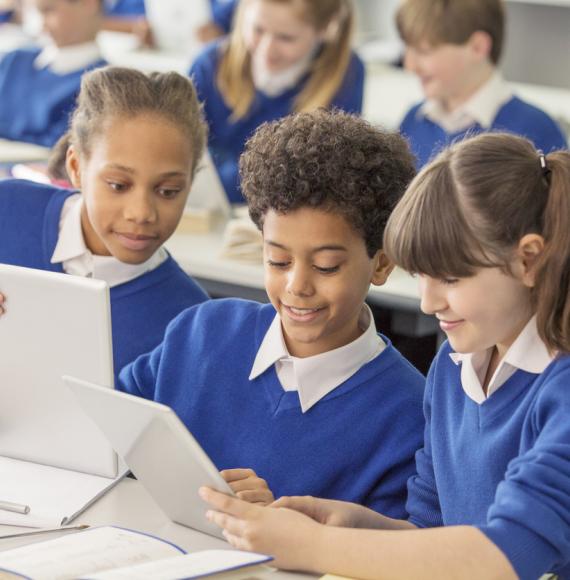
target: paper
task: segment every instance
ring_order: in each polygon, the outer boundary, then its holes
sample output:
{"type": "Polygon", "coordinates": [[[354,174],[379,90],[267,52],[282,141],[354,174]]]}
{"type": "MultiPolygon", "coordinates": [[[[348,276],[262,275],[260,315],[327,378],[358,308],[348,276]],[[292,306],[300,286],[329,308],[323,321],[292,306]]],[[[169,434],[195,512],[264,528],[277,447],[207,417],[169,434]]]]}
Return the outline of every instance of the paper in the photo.
{"type": "Polygon", "coordinates": [[[24,515],[0,510],[0,524],[29,527],[54,527],[59,526],[71,520],[105,492],[116,484],[125,474],[116,479],[107,478],[13,459],[0,456],[0,500],[7,501],[30,506],[30,513],[24,515]]]}
{"type": "Polygon", "coordinates": [[[48,159],[50,154],[50,149],[36,145],[27,143],[0,139],[0,163],[10,163],[34,161],[44,161],[48,159]]]}

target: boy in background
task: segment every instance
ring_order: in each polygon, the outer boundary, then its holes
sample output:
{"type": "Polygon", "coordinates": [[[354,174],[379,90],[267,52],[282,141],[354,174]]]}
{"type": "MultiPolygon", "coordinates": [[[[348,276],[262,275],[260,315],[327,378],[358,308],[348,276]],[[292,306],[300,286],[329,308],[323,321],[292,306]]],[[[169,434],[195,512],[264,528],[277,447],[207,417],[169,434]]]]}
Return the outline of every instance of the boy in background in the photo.
{"type": "Polygon", "coordinates": [[[399,33],[406,46],[405,67],[419,76],[426,99],[408,112],[401,124],[400,130],[409,140],[420,167],[445,146],[465,136],[491,130],[506,131],[524,136],[531,140],[537,148],[547,153],[553,150],[567,148],[566,140],[560,128],[545,112],[515,96],[510,86],[502,77],[497,68],[502,49],[505,21],[505,10],[502,0],[403,0],[396,15],[396,22],[399,33]]]}
{"type": "Polygon", "coordinates": [[[84,72],[105,64],[95,40],[102,21],[102,0],[33,0],[43,19],[44,29],[51,41],[45,48],[38,47],[19,49],[6,54],[0,62],[0,138],[28,142],[50,147],[66,132],[70,114],[73,110],[80,87],[81,78],[84,72]]]}
{"type": "Polygon", "coordinates": [[[355,116],[316,110],[262,125],[248,143],[240,165],[244,192],[252,219],[263,233],[265,282],[270,304],[235,299],[217,300],[186,310],[168,326],[163,343],[122,370],[116,388],[172,407],[226,478],[243,500],[268,504],[276,496],[309,494],[360,502],[376,510],[405,515],[406,481],[414,471],[414,453],[422,443],[424,423],[421,404],[424,379],[376,329],[370,309],[364,302],[371,284],[383,285],[393,268],[382,249],[382,236],[386,220],[414,173],[413,160],[403,137],[383,132],[355,116]]]}

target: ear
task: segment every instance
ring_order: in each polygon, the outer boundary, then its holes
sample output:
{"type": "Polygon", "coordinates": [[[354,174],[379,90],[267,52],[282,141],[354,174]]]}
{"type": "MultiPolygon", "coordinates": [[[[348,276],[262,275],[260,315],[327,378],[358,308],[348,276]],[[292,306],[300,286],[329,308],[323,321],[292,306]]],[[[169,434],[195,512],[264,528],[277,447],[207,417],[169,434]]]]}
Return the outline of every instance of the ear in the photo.
{"type": "Polygon", "coordinates": [[[545,243],[544,238],[537,234],[527,234],[520,240],[516,251],[518,271],[518,274],[523,284],[531,289],[535,284],[535,267],[538,260],[544,249],[545,243]]]}
{"type": "Polygon", "coordinates": [[[81,189],[81,165],[80,158],[78,153],[72,145],[70,145],[67,150],[66,155],[66,170],[72,184],[76,189],[81,189]]]}
{"type": "Polygon", "coordinates": [[[491,56],[493,42],[491,36],[487,32],[481,31],[476,31],[469,37],[468,43],[474,55],[480,60],[490,60],[491,56]]]}
{"type": "Polygon", "coordinates": [[[371,283],[377,286],[383,286],[394,268],[394,264],[389,259],[386,255],[383,250],[378,250],[373,258],[374,262],[374,269],[371,280],[371,283]]]}

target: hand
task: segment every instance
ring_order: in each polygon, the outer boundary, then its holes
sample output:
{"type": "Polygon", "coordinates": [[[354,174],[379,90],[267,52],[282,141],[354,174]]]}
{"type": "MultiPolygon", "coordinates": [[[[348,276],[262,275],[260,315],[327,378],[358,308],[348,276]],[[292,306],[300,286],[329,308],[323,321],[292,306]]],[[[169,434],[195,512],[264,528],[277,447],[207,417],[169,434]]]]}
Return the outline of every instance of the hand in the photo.
{"type": "Polygon", "coordinates": [[[132,30],[133,34],[137,37],[142,47],[153,48],[156,46],[155,45],[151,27],[148,21],[144,18],[138,18],[133,21],[133,25],[132,30]]]}
{"type": "Polygon", "coordinates": [[[310,496],[300,496],[288,497],[284,496],[270,505],[273,508],[288,508],[303,513],[317,522],[328,526],[349,527],[365,527],[364,524],[368,510],[362,506],[352,503],[342,501],[321,499],[310,496]]]}
{"type": "Polygon", "coordinates": [[[263,505],[268,505],[274,501],[274,497],[265,480],[261,478],[251,469],[228,469],[220,472],[225,481],[228,483],[238,498],[248,502],[263,505]]]}
{"type": "Polygon", "coordinates": [[[303,514],[288,509],[257,506],[202,486],[199,493],[202,499],[211,505],[213,509],[208,511],[206,515],[208,519],[223,529],[223,534],[231,545],[239,549],[267,554],[274,557],[274,565],[280,568],[295,570],[318,571],[314,563],[313,548],[320,542],[321,526],[303,514]]]}
{"type": "Polygon", "coordinates": [[[6,300],[4,295],[0,294],[0,318],[5,312],[5,304],[6,300]]]}
{"type": "Polygon", "coordinates": [[[224,35],[225,33],[223,29],[213,22],[209,22],[202,26],[197,28],[195,32],[196,36],[200,42],[205,43],[209,42],[224,35]]]}

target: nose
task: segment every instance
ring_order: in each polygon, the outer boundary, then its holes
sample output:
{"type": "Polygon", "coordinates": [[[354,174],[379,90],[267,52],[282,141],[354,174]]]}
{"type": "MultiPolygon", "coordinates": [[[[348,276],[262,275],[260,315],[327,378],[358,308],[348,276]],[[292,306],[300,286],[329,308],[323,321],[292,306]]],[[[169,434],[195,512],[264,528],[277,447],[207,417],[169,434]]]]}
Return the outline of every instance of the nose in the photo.
{"type": "Polygon", "coordinates": [[[263,62],[267,65],[270,65],[274,59],[278,56],[278,52],[276,42],[273,36],[269,34],[265,34],[260,40],[256,50],[258,50],[263,62]]]}
{"type": "Polygon", "coordinates": [[[125,196],[124,216],[129,221],[139,224],[156,223],[158,215],[153,193],[141,190],[131,191],[131,195],[125,196]]]}
{"type": "Polygon", "coordinates": [[[286,289],[288,293],[294,296],[310,296],[314,294],[314,289],[312,281],[311,271],[303,265],[299,264],[292,267],[288,273],[286,289]]]}
{"type": "Polygon", "coordinates": [[[404,61],[404,68],[412,72],[417,71],[417,58],[415,50],[410,47],[405,48],[404,61]]]}
{"type": "Polygon", "coordinates": [[[436,280],[427,276],[420,276],[419,286],[421,299],[420,306],[421,310],[426,314],[432,315],[447,309],[447,302],[441,290],[441,284],[436,280]]]}

